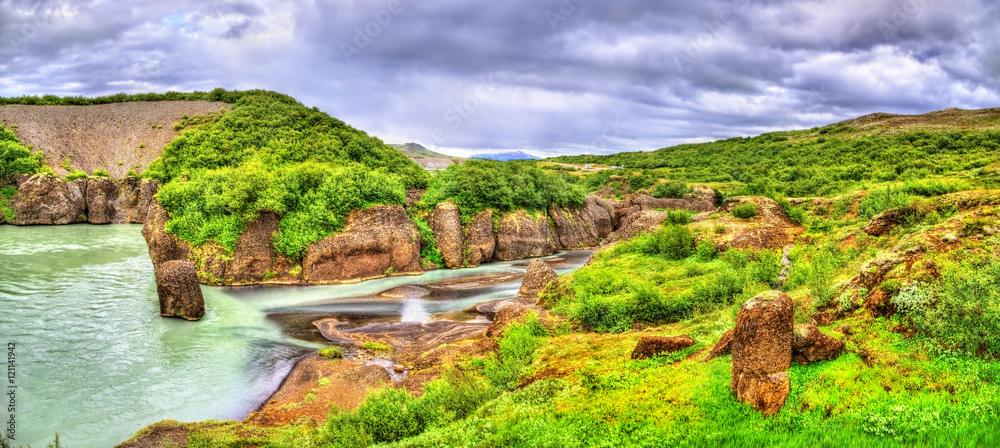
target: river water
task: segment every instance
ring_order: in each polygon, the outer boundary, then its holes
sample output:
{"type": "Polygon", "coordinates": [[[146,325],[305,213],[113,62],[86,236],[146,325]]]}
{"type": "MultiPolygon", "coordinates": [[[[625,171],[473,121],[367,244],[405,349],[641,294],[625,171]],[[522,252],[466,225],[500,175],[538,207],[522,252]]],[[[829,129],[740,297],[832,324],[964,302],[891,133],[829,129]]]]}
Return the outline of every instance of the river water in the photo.
{"type": "MultiPolygon", "coordinates": [[[[276,389],[296,360],[324,343],[312,321],[326,316],[354,322],[473,318],[470,308],[476,304],[515,296],[526,262],[496,262],[473,269],[432,271],[419,276],[389,278],[350,285],[299,287],[203,287],[207,312],[199,323],[159,317],[154,275],[139,225],[38,227],[0,226],[0,345],[16,343],[16,445],[45,446],[58,431],[62,443],[72,447],[110,447],[127,439],[144,426],[162,420],[196,421],[210,419],[242,420],[276,389]],[[426,291],[416,295],[395,293],[408,288],[426,291]]],[[[580,267],[590,252],[578,251],[561,254],[550,261],[560,273],[580,267]]],[[[10,413],[0,412],[5,423],[10,413]]]]}

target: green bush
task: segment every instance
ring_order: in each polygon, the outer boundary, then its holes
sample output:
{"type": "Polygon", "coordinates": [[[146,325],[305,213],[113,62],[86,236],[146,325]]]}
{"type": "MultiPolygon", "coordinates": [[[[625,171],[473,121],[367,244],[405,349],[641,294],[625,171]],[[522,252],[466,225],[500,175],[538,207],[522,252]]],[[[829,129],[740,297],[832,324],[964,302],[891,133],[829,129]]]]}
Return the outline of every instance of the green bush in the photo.
{"type": "Polygon", "coordinates": [[[504,336],[499,342],[499,355],[493,354],[487,359],[483,371],[485,375],[498,390],[510,390],[514,389],[527,371],[534,357],[535,351],[543,345],[548,334],[547,330],[539,321],[536,315],[530,315],[523,322],[510,325],[506,330],[504,336]]]}
{"type": "Polygon", "coordinates": [[[67,181],[71,181],[75,180],[89,177],[86,172],[80,170],[76,170],[66,175],[66,179],[67,181]]]}
{"type": "Polygon", "coordinates": [[[692,223],[693,221],[690,213],[684,210],[667,210],[667,222],[671,224],[680,225],[686,225],[692,223]]]}
{"type": "Polygon", "coordinates": [[[908,206],[911,202],[911,198],[907,193],[902,190],[891,187],[883,189],[871,191],[861,200],[857,208],[857,214],[859,219],[867,221],[886,210],[904,207],[908,206]]]}
{"type": "Polygon", "coordinates": [[[903,288],[892,302],[911,318],[916,327],[939,342],[941,350],[994,359],[1000,358],[1000,311],[1000,262],[993,261],[983,265],[960,265],[949,271],[939,285],[933,288],[919,287],[903,288]]]}
{"type": "Polygon", "coordinates": [[[681,225],[671,224],[655,232],[649,240],[650,244],[646,247],[645,251],[650,254],[657,255],[662,255],[671,260],[680,260],[691,256],[693,251],[694,237],[691,231],[685,226],[681,225]]]}
{"type": "Polygon", "coordinates": [[[680,198],[692,191],[692,189],[685,184],[680,182],[668,181],[667,182],[659,183],[653,188],[652,196],[656,198],[680,198]]]}
{"type": "Polygon", "coordinates": [[[0,125],[0,188],[9,185],[13,182],[14,175],[22,173],[29,174],[34,174],[39,172],[43,166],[43,157],[40,152],[34,153],[20,143],[13,132],[0,125]]]}
{"type": "Polygon", "coordinates": [[[343,353],[339,348],[335,347],[329,347],[319,350],[318,355],[325,358],[330,359],[338,359],[343,357],[343,353]]]}
{"type": "Polygon", "coordinates": [[[551,205],[578,208],[585,202],[585,195],[581,189],[567,182],[564,178],[541,169],[531,162],[503,162],[484,160],[470,160],[464,163],[452,165],[434,177],[421,201],[421,205],[427,208],[434,208],[437,204],[451,200],[455,202],[464,217],[470,217],[490,207],[500,213],[518,209],[545,211],[551,205]]]}
{"type": "Polygon", "coordinates": [[[710,240],[703,240],[698,242],[696,248],[696,255],[699,260],[705,262],[710,261],[716,258],[718,250],[715,244],[710,240]]]}
{"type": "Polygon", "coordinates": [[[733,216],[737,218],[746,220],[751,219],[757,216],[758,212],[757,208],[754,204],[750,203],[745,203],[737,206],[733,208],[731,212],[733,216]]]}
{"type": "Polygon", "coordinates": [[[111,177],[109,173],[106,170],[102,169],[98,169],[94,170],[93,175],[96,177],[100,177],[109,178],[111,177]]]}
{"type": "Polygon", "coordinates": [[[0,190],[0,222],[4,222],[13,223],[15,218],[15,211],[8,201],[18,194],[18,190],[14,187],[2,187],[0,190]]]}
{"type": "Polygon", "coordinates": [[[411,218],[417,226],[420,237],[422,242],[421,257],[431,262],[436,266],[441,267],[446,266],[440,251],[436,246],[436,238],[430,225],[424,220],[418,217],[411,218]]]}

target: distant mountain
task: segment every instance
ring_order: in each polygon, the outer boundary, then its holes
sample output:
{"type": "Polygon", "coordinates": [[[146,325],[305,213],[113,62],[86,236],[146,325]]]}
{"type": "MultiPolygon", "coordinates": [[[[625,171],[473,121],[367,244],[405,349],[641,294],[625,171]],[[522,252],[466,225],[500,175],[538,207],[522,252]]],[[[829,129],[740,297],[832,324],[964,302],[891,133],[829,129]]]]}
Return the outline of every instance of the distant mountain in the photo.
{"type": "Polygon", "coordinates": [[[493,154],[479,154],[471,156],[472,159],[483,159],[501,161],[528,160],[540,160],[542,158],[519,151],[512,152],[508,152],[493,154]]]}
{"type": "Polygon", "coordinates": [[[455,157],[434,152],[419,144],[410,142],[410,143],[388,145],[398,150],[411,159],[424,158],[432,158],[455,159],[455,157]]]}

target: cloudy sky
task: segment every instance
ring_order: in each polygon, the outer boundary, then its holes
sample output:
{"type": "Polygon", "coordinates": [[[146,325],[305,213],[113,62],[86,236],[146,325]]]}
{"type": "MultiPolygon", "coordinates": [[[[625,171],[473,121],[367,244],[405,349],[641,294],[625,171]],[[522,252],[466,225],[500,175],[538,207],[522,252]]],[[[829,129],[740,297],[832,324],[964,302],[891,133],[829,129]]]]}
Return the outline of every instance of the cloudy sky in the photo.
{"type": "Polygon", "coordinates": [[[454,155],[518,148],[539,155],[650,150],[670,145],[821,125],[873,112],[920,113],[949,107],[976,108],[1000,106],[1000,6],[993,0],[512,0],[495,1],[469,0],[171,0],[0,0],[0,97],[28,94],[99,95],[120,92],[263,88],[289,94],[392,143],[415,141],[454,155]]]}

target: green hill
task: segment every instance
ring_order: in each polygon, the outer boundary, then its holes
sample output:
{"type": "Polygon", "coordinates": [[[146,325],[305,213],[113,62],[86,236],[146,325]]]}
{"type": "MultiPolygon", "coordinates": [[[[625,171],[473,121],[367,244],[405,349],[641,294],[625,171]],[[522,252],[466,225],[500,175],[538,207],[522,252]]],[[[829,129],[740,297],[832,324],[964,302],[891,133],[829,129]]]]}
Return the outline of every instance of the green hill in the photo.
{"type": "Polygon", "coordinates": [[[431,158],[454,159],[459,159],[458,157],[450,156],[432,151],[417,143],[406,143],[404,144],[391,144],[390,146],[398,150],[408,157],[413,158],[431,158]]]}

